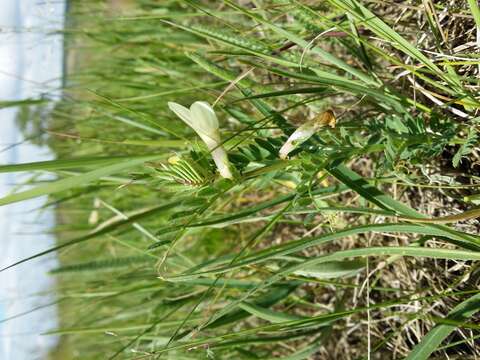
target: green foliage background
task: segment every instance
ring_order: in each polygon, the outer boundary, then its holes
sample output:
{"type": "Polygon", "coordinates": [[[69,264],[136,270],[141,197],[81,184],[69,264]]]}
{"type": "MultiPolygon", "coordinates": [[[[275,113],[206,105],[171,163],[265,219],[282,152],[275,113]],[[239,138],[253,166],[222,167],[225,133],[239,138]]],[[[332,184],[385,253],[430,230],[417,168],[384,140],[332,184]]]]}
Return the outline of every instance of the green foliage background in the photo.
{"type": "Polygon", "coordinates": [[[317,359],[403,358],[417,359],[454,354],[473,356],[478,329],[474,315],[479,308],[476,260],[480,260],[478,224],[466,210],[476,206],[478,118],[478,53],[454,50],[463,42],[471,41],[472,33],[465,32],[462,39],[449,40],[448,34],[480,25],[475,2],[459,2],[454,9],[441,2],[406,2],[399,10],[375,1],[346,0],[310,1],[165,1],[141,0],[115,11],[111,1],[72,1],[65,31],[68,73],[63,100],[56,105],[48,122],[49,144],[59,159],[51,162],[0,167],[0,171],[51,171],[58,180],[0,199],[1,205],[49,193],[58,215],[58,246],[45,252],[58,250],[62,266],[56,270],[61,314],[61,345],[54,357],[88,359],[122,358],[317,359]],[[224,142],[237,177],[232,181],[218,179],[210,155],[193,132],[167,109],[168,100],[187,105],[199,100],[215,104],[224,142]],[[283,161],[277,158],[278,150],[295,128],[330,108],[337,114],[337,127],[323,129],[283,161]],[[167,161],[175,155],[200,174],[195,179],[167,161]],[[422,270],[430,275],[406,282],[399,274],[401,265],[411,274],[422,270]],[[452,15],[450,20],[437,20],[443,10],[452,15]],[[455,220],[441,219],[441,215],[460,214],[455,220]],[[444,209],[431,209],[429,202],[444,205],[444,209]],[[442,271],[456,265],[456,271],[442,271]]]}

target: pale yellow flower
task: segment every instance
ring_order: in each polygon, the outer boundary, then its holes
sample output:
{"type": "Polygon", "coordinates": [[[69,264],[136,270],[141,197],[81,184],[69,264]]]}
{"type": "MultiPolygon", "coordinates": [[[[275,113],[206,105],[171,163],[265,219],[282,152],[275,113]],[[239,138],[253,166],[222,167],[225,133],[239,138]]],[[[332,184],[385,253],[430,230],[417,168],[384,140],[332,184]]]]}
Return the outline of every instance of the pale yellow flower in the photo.
{"type": "Polygon", "coordinates": [[[318,115],[314,119],[309,121],[302,125],[298,128],[290,136],[281,148],[279,152],[279,157],[282,159],[286,159],[289,153],[299,146],[301,144],[307,140],[322,127],[327,125],[331,127],[335,127],[336,120],[334,115],[332,111],[328,110],[318,115]]]}
{"type": "Polygon", "coordinates": [[[206,145],[210,152],[219,172],[222,177],[231,179],[233,177],[230,170],[230,166],[227,154],[222,144],[219,129],[219,124],[215,113],[212,108],[207,102],[197,101],[192,104],[189,109],[177,103],[173,102],[168,103],[169,108],[181,119],[197,133],[206,145]]]}

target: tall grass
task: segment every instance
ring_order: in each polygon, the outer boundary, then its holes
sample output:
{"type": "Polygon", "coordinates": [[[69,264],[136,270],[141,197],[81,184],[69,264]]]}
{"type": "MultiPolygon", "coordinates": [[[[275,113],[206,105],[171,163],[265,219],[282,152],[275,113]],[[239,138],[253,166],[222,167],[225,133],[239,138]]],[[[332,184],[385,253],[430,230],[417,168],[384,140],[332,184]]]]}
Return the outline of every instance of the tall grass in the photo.
{"type": "Polygon", "coordinates": [[[63,335],[62,345],[77,359],[127,358],[318,359],[404,358],[421,359],[448,354],[474,355],[478,329],[474,314],[480,309],[476,259],[480,260],[476,202],[478,146],[478,57],[460,46],[473,40],[478,18],[474,2],[460,2],[454,10],[439,2],[406,2],[393,9],[382,2],[361,0],[216,2],[140,0],[118,15],[100,1],[73,1],[65,34],[70,65],[63,101],[57,104],[49,121],[50,145],[59,159],[48,162],[0,166],[0,171],[54,172],[57,180],[0,198],[0,206],[47,194],[58,215],[58,245],[31,258],[57,250],[62,264],[54,273],[59,277],[58,296],[61,301],[61,328],[51,332],[63,335]],[[213,103],[235,179],[220,179],[209,152],[193,131],[167,108],[169,100],[188,106],[196,100],[213,103]],[[336,128],[321,127],[315,135],[295,149],[285,161],[278,158],[279,149],[297,127],[329,109],[336,113],[336,128]]]}

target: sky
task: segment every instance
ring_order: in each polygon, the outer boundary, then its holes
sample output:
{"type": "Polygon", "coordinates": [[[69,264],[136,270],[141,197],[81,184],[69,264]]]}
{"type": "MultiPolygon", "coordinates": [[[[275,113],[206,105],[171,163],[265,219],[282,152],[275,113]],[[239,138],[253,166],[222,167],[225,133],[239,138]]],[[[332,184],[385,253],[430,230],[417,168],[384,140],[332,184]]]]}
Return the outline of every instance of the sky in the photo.
{"type": "MultiPolygon", "coordinates": [[[[47,94],[51,96],[58,96],[61,83],[63,48],[61,35],[51,35],[52,31],[62,29],[65,5],[62,0],[0,0],[0,101],[34,98],[47,94]]],[[[56,306],[44,306],[55,301],[51,288],[55,280],[46,274],[48,270],[57,264],[54,255],[24,264],[0,273],[0,359],[5,360],[32,360],[45,358],[46,350],[57,342],[56,337],[39,334],[57,327],[56,306]],[[29,311],[37,307],[43,307],[42,309],[7,321],[1,321],[29,311]]],[[[49,232],[54,224],[54,212],[35,210],[45,203],[46,198],[37,198],[28,201],[0,207],[0,267],[4,267],[14,262],[50,247],[55,243],[49,232]]],[[[48,160],[53,157],[46,148],[40,148],[26,142],[5,150],[9,145],[21,142],[23,138],[15,126],[16,108],[0,109],[0,164],[5,164],[48,160]]],[[[29,174],[19,173],[0,174],[0,197],[19,190],[18,186],[28,178],[29,174]]]]}

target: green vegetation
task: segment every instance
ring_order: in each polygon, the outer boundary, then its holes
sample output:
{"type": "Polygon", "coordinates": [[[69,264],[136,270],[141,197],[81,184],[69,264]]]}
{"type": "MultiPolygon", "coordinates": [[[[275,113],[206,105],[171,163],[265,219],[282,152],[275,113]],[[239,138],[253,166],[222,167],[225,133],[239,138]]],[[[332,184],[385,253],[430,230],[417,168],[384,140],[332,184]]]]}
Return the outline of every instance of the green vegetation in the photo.
{"type": "Polygon", "coordinates": [[[36,256],[57,250],[62,264],[54,273],[57,277],[62,326],[52,333],[63,335],[57,358],[94,359],[214,359],[443,359],[448,355],[479,356],[478,337],[480,235],[477,222],[480,179],[478,137],[480,118],[478,32],[480,14],[476,1],[419,1],[335,0],[195,1],[151,1],[121,2],[72,1],[66,33],[69,67],[64,98],[51,113],[47,141],[59,159],[49,162],[0,166],[0,171],[53,171],[57,179],[0,199],[0,206],[49,193],[58,215],[58,245],[36,256]],[[189,107],[198,100],[211,104],[219,120],[220,134],[207,135],[186,125],[166,104],[171,101],[189,107]],[[279,149],[301,124],[320,118],[330,109],[337,119],[314,127],[316,133],[295,143],[285,160],[279,158],[279,149]],[[228,154],[233,179],[221,178],[211,154],[223,147],[228,154]]]}

